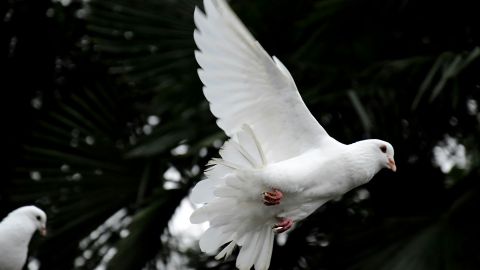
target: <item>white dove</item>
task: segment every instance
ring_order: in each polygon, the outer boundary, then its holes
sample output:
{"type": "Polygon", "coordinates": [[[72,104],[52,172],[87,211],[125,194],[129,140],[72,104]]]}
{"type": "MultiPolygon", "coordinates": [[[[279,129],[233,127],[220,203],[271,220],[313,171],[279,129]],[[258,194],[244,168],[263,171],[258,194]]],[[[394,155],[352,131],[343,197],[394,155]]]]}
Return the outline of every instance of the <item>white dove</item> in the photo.
{"type": "Polygon", "coordinates": [[[0,224],[0,270],[21,270],[26,262],[29,243],[33,235],[38,230],[42,236],[46,236],[46,224],[47,218],[45,212],[34,206],[24,206],[13,211],[4,218],[0,224]]]}
{"type": "Polygon", "coordinates": [[[218,118],[217,123],[230,138],[219,151],[221,157],[210,162],[211,167],[205,171],[207,179],[200,181],[194,188],[191,194],[192,202],[205,204],[191,214],[190,221],[195,224],[209,221],[210,227],[202,236],[199,243],[202,251],[210,253],[225,245],[215,258],[219,259],[231,255],[235,246],[241,247],[236,262],[237,269],[245,270],[250,269],[265,270],[269,268],[275,234],[287,231],[296,222],[305,218],[326,202],[341,195],[358,186],[367,183],[382,167],[395,171],[394,150],[390,143],[379,140],[365,140],[347,145],[339,142],[330,136],[311,114],[304,103],[288,70],[276,57],[271,58],[244,26],[224,0],[204,0],[205,13],[196,8],[194,14],[195,25],[194,38],[199,50],[194,53],[200,67],[198,74],[204,85],[203,92],[209,102],[212,113],[218,118]]]}

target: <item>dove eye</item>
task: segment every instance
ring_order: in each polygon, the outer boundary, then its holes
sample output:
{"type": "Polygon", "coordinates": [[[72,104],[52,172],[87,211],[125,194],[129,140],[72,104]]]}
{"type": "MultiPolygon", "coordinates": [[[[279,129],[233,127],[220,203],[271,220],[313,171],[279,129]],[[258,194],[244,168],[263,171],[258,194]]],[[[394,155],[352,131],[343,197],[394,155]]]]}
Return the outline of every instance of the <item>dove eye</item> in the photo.
{"type": "Polygon", "coordinates": [[[382,145],[381,147],[380,145],[380,150],[384,153],[386,153],[387,149],[386,145],[382,145]]]}
{"type": "Polygon", "coordinates": [[[41,221],[41,217],[40,216],[36,216],[36,219],[39,221],[41,221]]]}

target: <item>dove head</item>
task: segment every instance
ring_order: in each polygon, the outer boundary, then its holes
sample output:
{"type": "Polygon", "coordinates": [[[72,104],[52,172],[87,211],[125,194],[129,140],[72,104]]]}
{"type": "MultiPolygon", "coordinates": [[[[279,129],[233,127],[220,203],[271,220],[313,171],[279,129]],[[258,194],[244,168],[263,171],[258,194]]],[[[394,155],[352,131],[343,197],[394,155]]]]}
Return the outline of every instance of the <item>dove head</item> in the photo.
{"type": "Polygon", "coordinates": [[[46,236],[47,232],[46,226],[47,218],[45,212],[38,208],[34,206],[26,206],[19,208],[9,214],[9,217],[20,217],[26,219],[32,223],[35,227],[35,229],[39,231],[42,236],[46,236]]]}
{"type": "Polygon", "coordinates": [[[379,163],[378,164],[380,168],[387,168],[393,171],[394,173],[396,170],[396,165],[394,159],[394,151],[393,147],[390,143],[380,140],[374,139],[370,139],[372,140],[365,140],[364,142],[368,144],[369,151],[371,151],[376,158],[376,159],[379,163]]]}
{"type": "Polygon", "coordinates": [[[372,162],[376,163],[376,172],[384,168],[388,168],[394,172],[396,171],[396,165],[394,159],[394,151],[393,146],[389,143],[381,140],[373,139],[366,140],[360,141],[354,144],[359,147],[359,150],[364,157],[369,157],[364,161],[369,160],[368,162],[372,162]]]}

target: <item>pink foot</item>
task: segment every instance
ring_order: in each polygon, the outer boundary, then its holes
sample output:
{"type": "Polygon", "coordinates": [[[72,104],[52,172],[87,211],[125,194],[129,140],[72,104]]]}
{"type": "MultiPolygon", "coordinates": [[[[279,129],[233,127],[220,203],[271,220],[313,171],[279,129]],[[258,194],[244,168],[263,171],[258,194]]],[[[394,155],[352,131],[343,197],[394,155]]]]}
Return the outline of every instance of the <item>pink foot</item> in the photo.
{"type": "Polygon", "coordinates": [[[263,203],[268,206],[276,205],[280,204],[280,202],[283,197],[283,193],[280,191],[276,189],[272,189],[272,191],[270,192],[263,192],[262,195],[263,199],[263,203]]]}
{"type": "Polygon", "coordinates": [[[288,230],[293,226],[293,222],[291,219],[287,218],[281,218],[279,223],[275,224],[273,227],[274,232],[277,233],[282,233],[288,230]]]}

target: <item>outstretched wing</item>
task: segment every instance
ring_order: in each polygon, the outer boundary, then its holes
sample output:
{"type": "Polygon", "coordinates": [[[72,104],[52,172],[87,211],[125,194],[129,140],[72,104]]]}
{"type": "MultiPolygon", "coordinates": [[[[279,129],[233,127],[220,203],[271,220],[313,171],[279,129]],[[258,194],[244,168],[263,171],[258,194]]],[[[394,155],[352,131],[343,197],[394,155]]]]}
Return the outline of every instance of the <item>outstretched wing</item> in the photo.
{"type": "Polygon", "coordinates": [[[230,137],[240,130],[243,124],[247,124],[252,127],[264,152],[268,162],[275,162],[296,156],[314,147],[321,147],[329,136],[308,110],[301,97],[291,75],[284,65],[276,57],[272,58],[254,38],[230,8],[224,0],[204,0],[205,14],[197,8],[195,9],[194,20],[197,28],[194,32],[194,38],[199,50],[195,52],[196,59],[201,68],[197,72],[204,85],[203,92],[210,104],[211,111],[218,119],[217,124],[230,137]]]}

